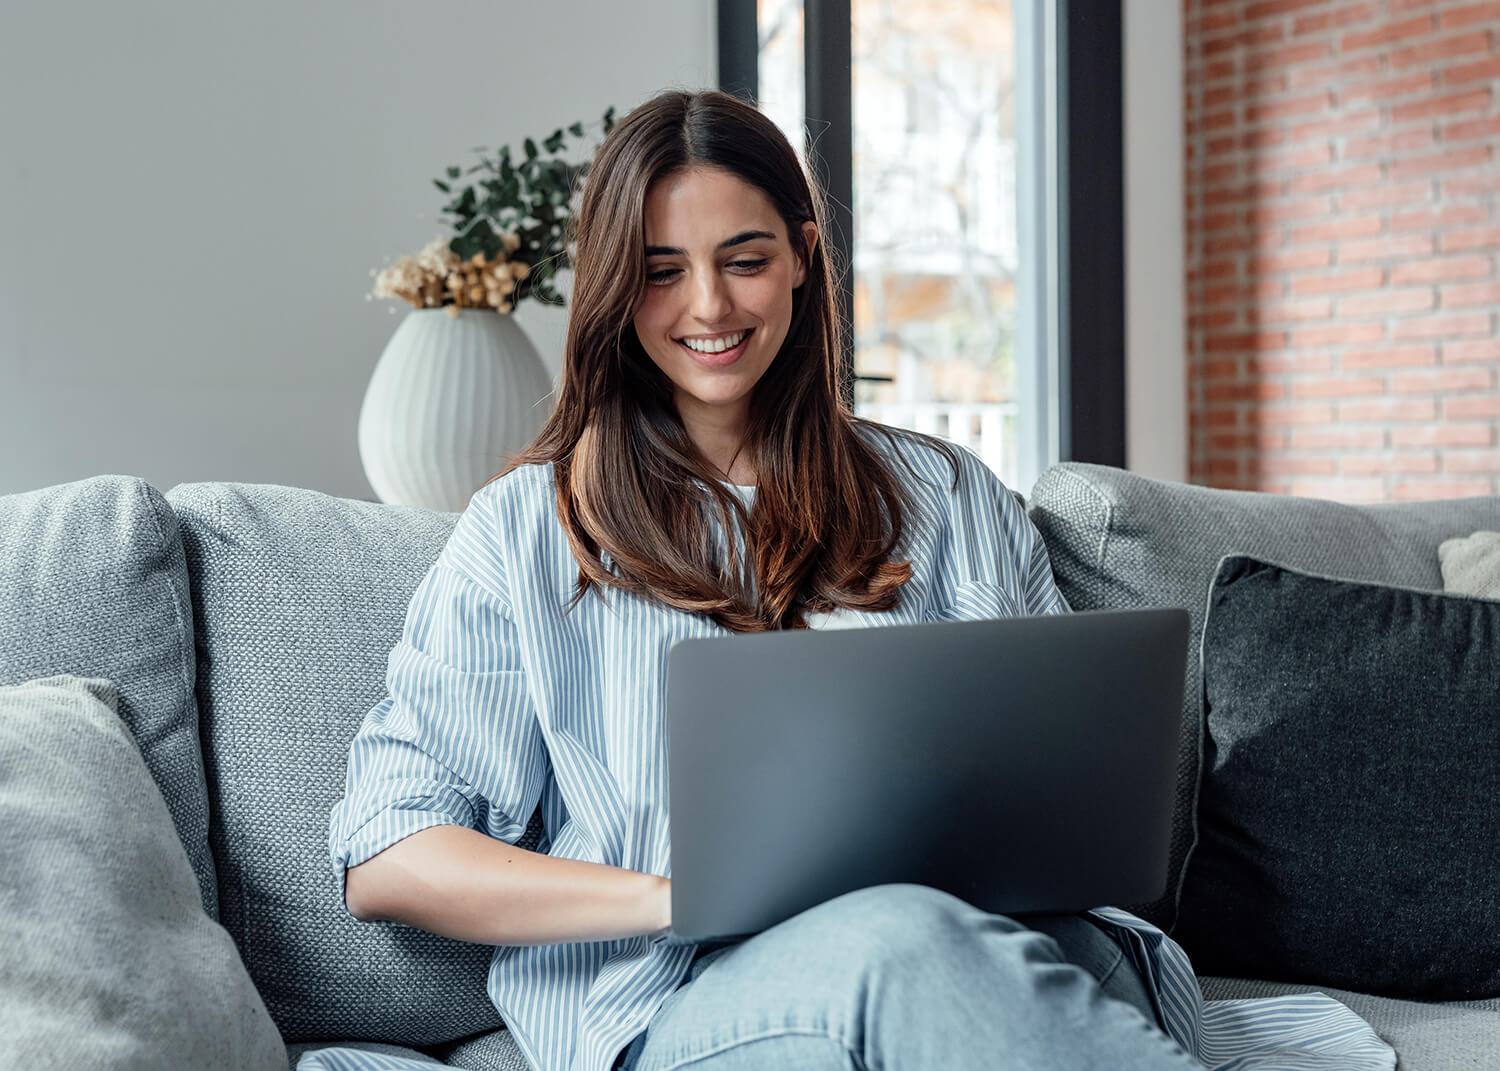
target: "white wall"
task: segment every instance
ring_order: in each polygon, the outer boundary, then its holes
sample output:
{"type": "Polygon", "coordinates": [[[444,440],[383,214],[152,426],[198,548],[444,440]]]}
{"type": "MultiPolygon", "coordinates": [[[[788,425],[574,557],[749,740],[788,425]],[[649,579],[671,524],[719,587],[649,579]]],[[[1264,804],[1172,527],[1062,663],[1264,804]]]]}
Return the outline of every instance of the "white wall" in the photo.
{"type": "MultiPolygon", "coordinates": [[[[610,104],[622,114],[660,88],[709,86],[716,80],[714,6],[706,0],[557,0],[532,4],[474,0],[218,3],[160,0],[100,3],[5,4],[0,22],[0,495],[109,472],[140,475],[164,490],[184,480],[227,480],[292,484],[353,497],[373,497],[356,451],[356,423],[363,392],[382,347],[408,307],[399,301],[366,302],[370,271],[444,233],[436,220],[445,197],[429,181],[448,165],[471,166],[473,147],[515,143],[579,120],[593,124],[610,104]]],[[[518,318],[556,371],[565,319],[561,311],[523,307],[518,318]]]]}
{"type": "Polygon", "coordinates": [[[1157,478],[1186,481],[1188,469],[1184,239],[1183,39],[1181,5],[1170,0],[1125,0],[1123,7],[1126,309],[1126,465],[1133,471],[1157,478]]]}

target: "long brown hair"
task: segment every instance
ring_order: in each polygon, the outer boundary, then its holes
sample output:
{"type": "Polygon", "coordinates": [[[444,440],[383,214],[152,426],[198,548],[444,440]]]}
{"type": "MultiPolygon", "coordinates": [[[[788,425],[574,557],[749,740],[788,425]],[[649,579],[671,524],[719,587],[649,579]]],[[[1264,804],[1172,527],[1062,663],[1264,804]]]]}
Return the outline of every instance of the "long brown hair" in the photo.
{"type": "Polygon", "coordinates": [[[506,467],[551,462],[555,466],[557,510],[580,568],[575,602],[592,588],[617,588],[710,617],[738,633],[802,627],[804,611],[891,609],[911,574],[909,562],[893,561],[911,501],[890,469],[855,429],[858,422],[839,400],[838,367],[841,342],[826,241],[807,248],[800,225],[809,220],[827,234],[824,204],[780,130],[755,108],[724,92],[664,92],[633,110],[603,139],[589,170],[576,220],[573,294],[558,402],[541,434],[506,467]],[[632,323],[645,287],[644,204],[652,183],[694,165],[723,169],[767,195],[787,228],[792,249],[807,265],[806,281],[795,292],[786,342],[751,393],[746,453],[758,476],[757,499],[748,513],[689,438],[673,403],[673,385],[644,351],[632,323]],[[721,554],[715,539],[715,518],[729,536],[721,554]],[[736,522],[744,536],[743,556],[732,534],[736,522]]]}

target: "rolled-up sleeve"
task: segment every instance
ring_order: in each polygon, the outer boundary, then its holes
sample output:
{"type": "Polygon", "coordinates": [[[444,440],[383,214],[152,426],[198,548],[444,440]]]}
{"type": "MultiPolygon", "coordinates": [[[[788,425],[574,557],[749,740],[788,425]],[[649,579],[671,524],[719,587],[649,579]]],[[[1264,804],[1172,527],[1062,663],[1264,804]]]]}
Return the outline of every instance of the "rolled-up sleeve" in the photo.
{"type": "Polygon", "coordinates": [[[497,524],[492,502],[477,496],[411,599],[401,637],[388,659],[387,696],[368,712],[350,746],[344,795],[330,813],[329,844],[332,865],[342,889],[345,871],[420,830],[437,825],[466,825],[512,843],[522,835],[542,791],[547,762],[521,663],[515,627],[507,607],[497,524]]]}

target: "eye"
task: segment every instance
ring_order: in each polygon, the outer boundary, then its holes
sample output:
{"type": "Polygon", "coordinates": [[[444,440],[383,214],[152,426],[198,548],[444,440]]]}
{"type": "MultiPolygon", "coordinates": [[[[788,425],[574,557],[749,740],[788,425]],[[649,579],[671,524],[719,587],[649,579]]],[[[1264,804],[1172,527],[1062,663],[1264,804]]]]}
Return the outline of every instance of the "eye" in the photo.
{"type": "Polygon", "coordinates": [[[729,264],[729,267],[745,274],[751,274],[765,267],[768,263],[768,258],[763,258],[759,259],[747,259],[734,261],[729,264]]]}
{"type": "Polygon", "coordinates": [[[648,285],[664,285],[672,281],[673,277],[680,273],[680,269],[671,268],[647,272],[646,277],[648,285]]]}

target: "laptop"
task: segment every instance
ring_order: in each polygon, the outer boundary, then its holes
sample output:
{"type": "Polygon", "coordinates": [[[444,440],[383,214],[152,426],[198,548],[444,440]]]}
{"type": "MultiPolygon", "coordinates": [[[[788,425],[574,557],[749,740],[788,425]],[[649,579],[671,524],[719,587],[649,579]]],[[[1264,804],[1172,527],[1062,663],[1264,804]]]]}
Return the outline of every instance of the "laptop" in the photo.
{"type": "Polygon", "coordinates": [[[679,641],[669,652],[667,687],[673,942],[751,935],[845,892],[886,883],[918,883],[944,890],[992,914],[1054,913],[1147,902],[1165,892],[1189,623],[1186,609],[1140,609],[823,631],[798,630],[679,641]]]}

